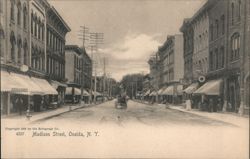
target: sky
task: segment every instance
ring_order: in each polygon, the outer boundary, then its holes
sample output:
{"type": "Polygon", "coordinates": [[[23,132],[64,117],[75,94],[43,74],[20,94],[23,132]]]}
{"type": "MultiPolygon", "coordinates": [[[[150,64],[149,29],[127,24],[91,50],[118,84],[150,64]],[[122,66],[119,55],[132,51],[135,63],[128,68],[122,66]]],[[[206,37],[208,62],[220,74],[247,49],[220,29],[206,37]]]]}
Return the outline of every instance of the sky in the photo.
{"type": "MultiPolygon", "coordinates": [[[[149,72],[149,66],[147,62],[150,56],[156,52],[159,46],[163,44],[168,35],[181,34],[179,30],[183,22],[183,18],[190,18],[205,2],[205,0],[48,0],[51,5],[53,5],[72,30],[66,36],[66,44],[72,44],[82,46],[82,41],[79,37],[81,26],[85,26],[89,28],[89,32],[93,32],[104,33],[104,37],[103,44],[99,45],[98,52],[93,54],[93,57],[95,61],[98,75],[102,75],[104,71],[104,57],[106,60],[106,73],[117,80],[121,80],[124,75],[135,73],[143,73],[145,74],[149,72]]],[[[85,46],[88,47],[88,41],[86,41],[85,46]]],[[[91,57],[89,49],[87,50],[88,53],[91,57]]]]}

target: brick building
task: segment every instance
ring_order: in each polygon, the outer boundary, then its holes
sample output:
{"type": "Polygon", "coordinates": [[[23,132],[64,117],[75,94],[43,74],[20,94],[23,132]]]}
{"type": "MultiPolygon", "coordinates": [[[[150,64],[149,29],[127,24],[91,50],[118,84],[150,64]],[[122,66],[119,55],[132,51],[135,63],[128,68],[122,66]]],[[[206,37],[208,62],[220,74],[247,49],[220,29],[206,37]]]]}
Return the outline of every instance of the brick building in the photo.
{"type": "Polygon", "coordinates": [[[4,114],[8,114],[16,112],[21,112],[26,110],[35,111],[39,111],[48,108],[50,104],[49,97],[58,95],[58,91],[50,84],[50,80],[47,73],[47,40],[46,36],[47,24],[47,11],[53,8],[46,1],[32,0],[1,0],[0,14],[1,19],[0,32],[2,37],[1,40],[1,81],[1,112],[4,114]],[[21,101],[21,106],[16,105],[16,101],[21,101]]]}
{"type": "Polygon", "coordinates": [[[190,22],[190,19],[186,18],[185,20],[184,18],[183,24],[180,29],[180,30],[183,34],[183,49],[184,67],[184,75],[183,82],[185,87],[186,87],[193,82],[193,58],[194,34],[194,30],[190,22]]]}

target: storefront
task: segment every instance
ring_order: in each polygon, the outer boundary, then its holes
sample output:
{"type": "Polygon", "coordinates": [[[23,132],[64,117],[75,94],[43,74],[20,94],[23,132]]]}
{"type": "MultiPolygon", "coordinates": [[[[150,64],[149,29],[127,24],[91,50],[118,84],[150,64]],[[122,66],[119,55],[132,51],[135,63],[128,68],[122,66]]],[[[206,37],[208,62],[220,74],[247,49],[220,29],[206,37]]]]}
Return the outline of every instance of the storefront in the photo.
{"type": "Polygon", "coordinates": [[[209,111],[213,112],[218,111],[222,111],[223,105],[223,81],[222,79],[219,79],[215,80],[211,80],[207,82],[195,91],[193,94],[197,96],[200,96],[201,101],[200,102],[199,106],[201,110],[209,111]]]}
{"type": "Polygon", "coordinates": [[[10,73],[6,71],[1,70],[1,113],[4,114],[16,113],[17,112],[21,113],[21,112],[29,109],[31,111],[40,111],[43,106],[44,108],[44,104],[43,100],[45,95],[52,94],[57,94],[57,92],[46,80],[33,77],[29,77],[28,75],[14,73],[12,72],[10,73]]]}
{"type": "Polygon", "coordinates": [[[79,88],[73,87],[67,87],[65,93],[65,102],[75,104],[75,103],[79,103],[81,99],[81,90],[79,88]]]}

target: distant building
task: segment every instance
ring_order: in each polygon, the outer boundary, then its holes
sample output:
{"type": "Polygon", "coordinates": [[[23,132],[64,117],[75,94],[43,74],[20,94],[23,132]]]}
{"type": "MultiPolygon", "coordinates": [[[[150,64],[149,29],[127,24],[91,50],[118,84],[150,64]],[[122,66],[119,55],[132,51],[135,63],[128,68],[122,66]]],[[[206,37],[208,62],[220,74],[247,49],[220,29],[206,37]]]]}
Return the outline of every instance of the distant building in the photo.
{"type": "Polygon", "coordinates": [[[184,73],[184,67],[183,48],[183,36],[181,35],[174,35],[172,36],[168,36],[167,39],[163,45],[164,46],[159,47],[158,52],[159,57],[159,61],[160,71],[159,69],[160,75],[160,81],[159,86],[161,87],[165,86],[170,85],[173,83],[179,83],[180,81],[181,78],[182,80],[184,73]]]}
{"type": "Polygon", "coordinates": [[[76,45],[66,45],[65,50],[65,69],[66,67],[65,74],[65,78],[66,76],[68,86],[66,92],[67,100],[72,100],[72,102],[79,102],[81,98],[81,88],[84,83],[83,78],[83,55],[82,55],[84,51],[76,45]]]}

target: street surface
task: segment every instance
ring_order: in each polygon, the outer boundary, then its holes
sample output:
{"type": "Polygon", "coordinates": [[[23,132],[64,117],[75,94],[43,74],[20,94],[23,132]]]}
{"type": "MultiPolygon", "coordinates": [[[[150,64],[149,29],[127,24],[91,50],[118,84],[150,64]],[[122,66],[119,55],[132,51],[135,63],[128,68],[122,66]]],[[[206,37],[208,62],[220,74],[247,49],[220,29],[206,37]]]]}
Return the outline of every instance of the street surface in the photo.
{"type": "MultiPolygon", "coordinates": [[[[4,148],[6,153],[12,148],[20,149],[20,154],[24,157],[35,157],[39,151],[39,157],[55,157],[59,158],[64,156],[81,157],[147,157],[156,158],[156,157],[179,158],[249,158],[249,152],[248,148],[249,142],[248,126],[246,124],[242,127],[234,124],[212,119],[189,113],[182,112],[177,110],[168,109],[163,105],[154,105],[152,106],[131,101],[128,102],[128,110],[114,109],[114,101],[110,101],[99,105],[83,108],[68,112],[49,119],[30,124],[31,127],[50,128],[58,128],[59,132],[65,132],[67,137],[58,136],[54,137],[34,137],[31,139],[26,137],[18,138],[20,144],[29,139],[29,144],[20,146],[19,144],[8,144],[9,148],[4,148]],[[74,133],[82,132],[86,137],[68,136],[69,132],[74,133]]],[[[13,140],[10,135],[9,140],[13,140]]]]}

